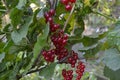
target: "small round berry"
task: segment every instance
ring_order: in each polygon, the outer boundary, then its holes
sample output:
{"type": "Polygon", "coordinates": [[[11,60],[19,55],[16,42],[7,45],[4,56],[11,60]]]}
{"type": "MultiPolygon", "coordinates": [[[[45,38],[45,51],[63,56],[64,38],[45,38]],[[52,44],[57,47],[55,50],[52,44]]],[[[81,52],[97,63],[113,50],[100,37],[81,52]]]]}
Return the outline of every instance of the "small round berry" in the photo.
{"type": "Polygon", "coordinates": [[[77,1],[75,0],[70,0],[71,3],[75,3],[77,1]]]}
{"type": "Polygon", "coordinates": [[[64,39],[68,39],[68,35],[66,33],[63,37],[64,39]]]}
{"type": "Polygon", "coordinates": [[[54,9],[50,9],[49,14],[51,16],[53,16],[55,14],[55,10],[54,9]]]}
{"type": "Polygon", "coordinates": [[[50,16],[47,11],[46,13],[45,11],[44,16],[45,18],[49,18],[50,16]]]}
{"type": "Polygon", "coordinates": [[[60,25],[58,24],[54,24],[54,26],[53,26],[55,29],[56,31],[58,29],[60,25]]]}
{"type": "Polygon", "coordinates": [[[50,24],[53,24],[53,20],[50,16],[48,19],[48,20],[50,24]]]}
{"type": "Polygon", "coordinates": [[[68,11],[71,11],[72,7],[69,3],[68,5],[65,5],[65,9],[68,11]]]}
{"type": "Polygon", "coordinates": [[[60,0],[61,3],[65,5],[66,5],[70,2],[67,0],[60,0]]]}

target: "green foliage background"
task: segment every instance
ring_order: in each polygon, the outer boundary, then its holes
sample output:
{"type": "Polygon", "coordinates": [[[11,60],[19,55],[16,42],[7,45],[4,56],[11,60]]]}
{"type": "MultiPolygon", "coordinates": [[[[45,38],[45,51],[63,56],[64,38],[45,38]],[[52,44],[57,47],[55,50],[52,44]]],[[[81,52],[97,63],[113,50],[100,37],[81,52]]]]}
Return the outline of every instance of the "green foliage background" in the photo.
{"type": "MultiPolygon", "coordinates": [[[[44,49],[50,49],[50,45],[51,45],[49,33],[49,28],[48,24],[45,23],[44,16],[44,11],[48,11],[50,7],[48,2],[43,0],[1,0],[0,3],[0,80],[48,80],[52,79],[59,80],[63,80],[62,76],[61,75],[61,70],[64,68],[69,69],[71,65],[63,64],[57,64],[56,60],[55,63],[46,63],[42,56],[41,55],[41,51],[44,49]],[[31,4],[33,4],[36,6],[32,7],[31,8],[31,4]]],[[[120,71],[120,21],[118,17],[120,16],[119,12],[116,8],[120,8],[120,1],[118,0],[111,0],[113,1],[105,0],[77,0],[74,11],[72,14],[70,19],[65,30],[65,33],[69,34],[69,38],[68,43],[66,47],[70,50],[75,44],[82,44],[82,46],[80,45],[81,47],[77,49],[80,58],[85,62],[86,66],[87,66],[84,74],[81,80],[120,80],[120,75],[119,77],[120,71]]],[[[61,28],[63,28],[65,22],[68,18],[70,15],[70,13],[64,10],[64,6],[60,4],[58,0],[57,4],[55,6],[56,10],[56,14],[54,18],[55,21],[61,25],[61,28]],[[64,16],[59,16],[62,15],[64,16]]],[[[76,76],[75,74],[74,77],[76,76]]]]}

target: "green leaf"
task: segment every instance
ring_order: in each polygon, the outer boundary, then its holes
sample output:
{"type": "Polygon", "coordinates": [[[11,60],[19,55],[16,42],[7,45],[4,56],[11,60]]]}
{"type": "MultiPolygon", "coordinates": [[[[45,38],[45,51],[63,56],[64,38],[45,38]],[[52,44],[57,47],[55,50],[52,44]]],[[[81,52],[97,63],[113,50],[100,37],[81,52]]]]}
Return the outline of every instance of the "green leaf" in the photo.
{"type": "Polygon", "coordinates": [[[98,52],[100,50],[101,44],[101,43],[99,43],[86,47],[82,47],[84,48],[79,49],[79,51],[84,52],[85,52],[84,57],[87,59],[91,59],[92,57],[92,59],[97,57],[95,56],[98,52]]]}
{"type": "Polygon", "coordinates": [[[54,68],[55,70],[56,63],[53,63],[44,68],[39,72],[40,76],[45,76],[43,77],[47,80],[51,79],[54,73],[54,68]]]}
{"type": "Polygon", "coordinates": [[[98,42],[99,39],[97,38],[91,38],[87,36],[84,36],[81,40],[81,41],[84,45],[85,46],[90,46],[98,42]]]}
{"type": "Polygon", "coordinates": [[[37,43],[36,41],[33,51],[34,55],[34,58],[37,58],[38,55],[43,48],[43,46],[44,48],[46,44],[47,46],[47,39],[49,32],[49,26],[47,24],[43,32],[43,34],[39,35],[37,39],[37,43]]]}
{"type": "Polygon", "coordinates": [[[11,74],[11,70],[7,70],[1,73],[0,74],[0,80],[8,80],[9,75],[11,74]]]}
{"type": "Polygon", "coordinates": [[[0,72],[4,71],[6,68],[6,62],[2,62],[1,64],[0,62],[0,72]]]}
{"type": "Polygon", "coordinates": [[[8,54],[13,54],[18,53],[18,52],[23,50],[23,47],[19,46],[11,46],[8,51],[10,53],[8,54]]]}
{"type": "Polygon", "coordinates": [[[11,22],[14,28],[16,29],[17,25],[20,23],[23,13],[23,11],[16,8],[13,8],[10,13],[10,16],[11,22]]]}
{"type": "Polygon", "coordinates": [[[11,33],[11,37],[13,41],[15,44],[19,43],[22,39],[26,37],[28,30],[29,27],[33,21],[33,17],[29,17],[24,25],[23,24],[19,30],[16,30],[11,33]]]}
{"type": "Polygon", "coordinates": [[[118,21],[115,25],[114,29],[113,29],[110,31],[109,32],[107,36],[108,41],[107,39],[108,43],[112,43],[108,45],[112,46],[111,47],[115,46],[116,47],[120,50],[120,21],[118,21]]]}
{"type": "Polygon", "coordinates": [[[17,6],[16,7],[16,8],[21,9],[24,7],[27,2],[27,0],[19,0],[19,2],[17,6]]]}
{"type": "Polygon", "coordinates": [[[16,7],[17,3],[18,5],[19,0],[11,0],[13,1],[9,0],[6,0],[7,7],[9,7],[11,9],[15,7],[16,7]]]}
{"type": "Polygon", "coordinates": [[[3,52],[3,48],[5,44],[6,43],[0,42],[0,52],[1,54],[3,52]]]}
{"type": "MultiPolygon", "coordinates": [[[[109,80],[120,80],[120,69],[116,71],[114,71],[110,69],[107,67],[105,67],[104,70],[104,75],[109,78],[111,79],[109,80]]],[[[119,62],[119,61],[118,60],[118,62],[119,62]]],[[[112,65],[112,64],[111,63],[111,65],[112,65]]]]}
{"type": "Polygon", "coordinates": [[[25,70],[26,70],[23,74],[23,75],[27,75],[26,74],[31,67],[38,56],[40,52],[43,48],[44,47],[47,45],[47,39],[49,32],[49,26],[47,24],[43,30],[43,34],[40,34],[37,39],[37,41],[34,46],[33,53],[33,58],[31,59],[31,63],[27,66],[25,70]]]}
{"type": "Polygon", "coordinates": [[[5,53],[1,53],[3,54],[0,54],[0,63],[1,63],[5,56],[5,53]]]}
{"type": "Polygon", "coordinates": [[[116,70],[120,69],[120,61],[119,63],[120,59],[120,53],[117,49],[113,48],[109,48],[111,49],[106,50],[104,56],[102,60],[105,65],[111,69],[115,71],[118,71],[116,70]]]}

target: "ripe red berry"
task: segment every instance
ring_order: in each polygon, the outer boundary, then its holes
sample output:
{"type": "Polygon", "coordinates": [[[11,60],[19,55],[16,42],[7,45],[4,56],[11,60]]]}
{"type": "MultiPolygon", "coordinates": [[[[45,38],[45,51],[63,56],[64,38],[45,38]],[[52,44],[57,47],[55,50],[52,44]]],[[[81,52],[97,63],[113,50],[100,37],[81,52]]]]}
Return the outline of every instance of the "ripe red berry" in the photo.
{"type": "Polygon", "coordinates": [[[53,24],[53,20],[50,16],[48,19],[48,20],[50,24],[53,24]]]}
{"type": "Polygon", "coordinates": [[[54,9],[50,9],[49,14],[51,16],[53,16],[55,14],[55,10],[54,9]]]}
{"type": "Polygon", "coordinates": [[[44,16],[46,20],[46,24],[47,23],[50,16],[47,11],[46,13],[45,11],[44,16]]]}
{"type": "Polygon", "coordinates": [[[47,62],[53,62],[55,57],[55,50],[53,49],[54,50],[44,51],[43,50],[42,54],[44,58],[47,62]]]}
{"type": "Polygon", "coordinates": [[[71,11],[72,7],[70,4],[66,4],[68,5],[65,5],[65,9],[68,11],[71,11]]]}
{"type": "Polygon", "coordinates": [[[78,62],[78,64],[76,68],[77,68],[76,71],[77,75],[76,80],[80,80],[84,72],[85,66],[82,62],[78,62]]]}
{"type": "Polygon", "coordinates": [[[62,75],[64,78],[64,80],[72,80],[73,76],[73,70],[68,70],[67,72],[64,68],[62,71],[62,75]]]}
{"type": "Polygon", "coordinates": [[[75,0],[70,0],[71,3],[75,3],[77,1],[75,0]]]}
{"type": "Polygon", "coordinates": [[[69,2],[69,0],[60,0],[61,3],[65,5],[67,5],[69,2]]]}
{"type": "Polygon", "coordinates": [[[54,26],[53,26],[55,29],[56,30],[61,26],[58,24],[54,24],[54,26]]]}

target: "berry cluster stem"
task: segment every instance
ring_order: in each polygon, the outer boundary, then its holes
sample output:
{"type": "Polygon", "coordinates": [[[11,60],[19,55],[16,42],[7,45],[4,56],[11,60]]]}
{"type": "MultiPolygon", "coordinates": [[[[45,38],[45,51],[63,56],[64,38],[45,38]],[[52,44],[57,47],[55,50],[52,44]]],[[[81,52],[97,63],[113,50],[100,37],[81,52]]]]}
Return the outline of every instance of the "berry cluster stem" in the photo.
{"type": "Polygon", "coordinates": [[[74,3],[71,11],[70,14],[67,19],[64,25],[63,30],[63,32],[66,28],[69,21],[71,17],[75,7],[75,3],[74,3]]]}

